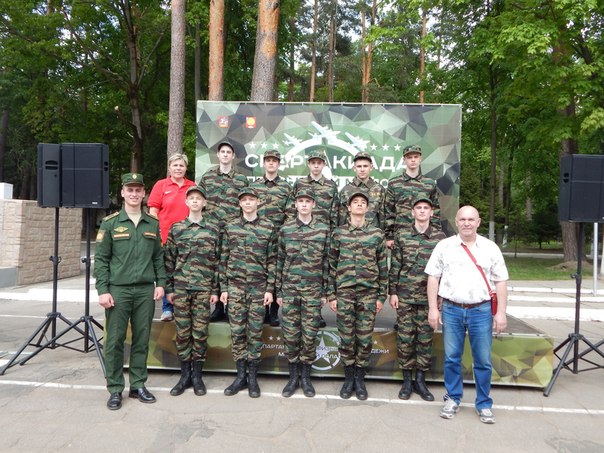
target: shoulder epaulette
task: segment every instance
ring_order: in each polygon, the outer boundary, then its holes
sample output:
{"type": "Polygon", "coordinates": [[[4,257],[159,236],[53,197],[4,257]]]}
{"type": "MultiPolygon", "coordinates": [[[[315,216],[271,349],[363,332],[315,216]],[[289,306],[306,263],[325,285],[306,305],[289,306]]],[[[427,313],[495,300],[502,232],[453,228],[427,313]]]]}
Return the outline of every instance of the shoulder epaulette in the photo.
{"type": "Polygon", "coordinates": [[[115,212],[103,218],[103,221],[106,221],[119,215],[119,211],[118,211],[116,212],[115,212]]]}

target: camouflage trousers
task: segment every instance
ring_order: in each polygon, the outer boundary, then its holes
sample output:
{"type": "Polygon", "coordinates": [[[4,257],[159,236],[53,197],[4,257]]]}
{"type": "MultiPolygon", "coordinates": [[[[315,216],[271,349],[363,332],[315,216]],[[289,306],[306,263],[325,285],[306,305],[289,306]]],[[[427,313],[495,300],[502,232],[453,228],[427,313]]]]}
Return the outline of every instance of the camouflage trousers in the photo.
{"type": "Polygon", "coordinates": [[[228,298],[228,317],[231,331],[232,349],[232,354],[234,361],[241,360],[245,360],[249,361],[253,360],[260,359],[263,346],[262,333],[265,310],[263,303],[264,293],[250,292],[245,292],[238,288],[229,287],[228,298]]]}
{"type": "Polygon", "coordinates": [[[369,365],[369,358],[372,348],[372,335],[375,323],[377,292],[339,291],[337,295],[337,327],[340,338],[339,350],[341,361],[344,366],[353,366],[365,368],[369,365]]]}
{"type": "Polygon", "coordinates": [[[397,339],[398,363],[403,370],[410,370],[415,369],[423,371],[429,371],[431,366],[432,350],[432,344],[434,332],[428,322],[428,305],[410,304],[400,302],[397,311],[397,320],[398,328],[397,339]]]}
{"type": "Polygon", "coordinates": [[[312,364],[316,358],[316,342],[320,324],[321,304],[321,299],[309,299],[302,296],[283,297],[281,330],[283,335],[285,350],[285,355],[290,363],[297,363],[312,364]]]}
{"type": "Polygon", "coordinates": [[[207,352],[207,346],[210,312],[210,291],[186,291],[184,292],[176,292],[174,296],[174,316],[176,331],[176,337],[175,341],[178,358],[182,361],[200,360],[205,361],[207,352]]]}

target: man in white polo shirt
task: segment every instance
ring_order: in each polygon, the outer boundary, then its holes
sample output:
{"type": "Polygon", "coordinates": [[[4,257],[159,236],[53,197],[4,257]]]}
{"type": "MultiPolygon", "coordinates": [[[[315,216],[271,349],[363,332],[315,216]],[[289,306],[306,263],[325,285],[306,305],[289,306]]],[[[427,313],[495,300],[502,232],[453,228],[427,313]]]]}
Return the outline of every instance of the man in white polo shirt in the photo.
{"type": "Polygon", "coordinates": [[[495,423],[490,392],[492,368],[491,359],[492,331],[499,333],[506,329],[507,283],[509,276],[501,251],[495,243],[477,234],[480,221],[479,212],[473,206],[463,206],[457,213],[455,221],[459,234],[443,240],[437,244],[425,268],[428,278],[427,288],[429,308],[428,320],[432,328],[436,329],[439,323],[443,325],[443,340],[445,353],[444,380],[446,391],[445,404],[440,413],[441,418],[452,419],[458,410],[463,394],[462,359],[466,330],[468,334],[473,356],[476,391],[475,407],[481,422],[489,424],[495,423]],[[498,299],[498,311],[492,316],[489,291],[494,286],[498,299]],[[489,289],[482,275],[477,266],[481,267],[489,283],[489,289]],[[442,314],[438,307],[438,297],[442,298],[442,314]],[[477,265],[473,262],[468,252],[476,259],[477,265]]]}

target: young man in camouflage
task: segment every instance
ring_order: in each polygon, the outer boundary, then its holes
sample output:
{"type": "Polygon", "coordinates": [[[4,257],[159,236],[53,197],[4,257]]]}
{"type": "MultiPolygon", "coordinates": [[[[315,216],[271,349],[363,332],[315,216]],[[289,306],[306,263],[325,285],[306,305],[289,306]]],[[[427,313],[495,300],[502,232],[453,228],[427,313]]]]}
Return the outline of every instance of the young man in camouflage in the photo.
{"type": "MultiPolygon", "coordinates": [[[[263,157],[263,164],[265,172],[264,176],[254,181],[251,185],[258,193],[260,200],[260,205],[258,211],[260,217],[269,219],[275,226],[277,232],[285,221],[288,204],[291,193],[291,187],[287,180],[281,177],[278,173],[281,161],[281,154],[276,150],[267,150],[263,157]]],[[[278,305],[275,299],[266,309],[264,321],[274,327],[279,326],[278,305]]]]}
{"type": "Polygon", "coordinates": [[[236,364],[237,376],[233,383],[223,392],[230,397],[248,386],[249,396],[255,398],[260,397],[260,389],[256,379],[263,345],[262,338],[262,329],[265,306],[272,302],[275,285],[276,241],[276,233],[273,223],[258,216],[259,199],[255,189],[248,187],[241,190],[239,196],[239,203],[242,210],[242,216],[227,225],[224,230],[221,241],[221,255],[219,271],[219,277],[221,292],[220,299],[226,306],[228,302],[232,344],[232,354],[236,364]]]}
{"type": "Polygon", "coordinates": [[[406,167],[405,172],[401,175],[390,179],[387,188],[385,198],[385,231],[388,247],[392,249],[395,234],[398,229],[410,226],[413,222],[411,211],[413,201],[421,197],[430,199],[433,206],[434,216],[433,224],[435,228],[440,228],[440,209],[438,192],[435,180],[423,176],[421,172],[422,150],[418,145],[404,147],[403,156],[406,167]]]}
{"type": "MultiPolygon", "coordinates": [[[[298,190],[304,188],[309,189],[314,193],[316,205],[313,210],[313,217],[319,222],[327,224],[332,232],[337,225],[337,186],[334,181],[323,176],[323,171],[327,162],[327,158],[323,150],[312,150],[307,157],[307,162],[309,169],[309,175],[303,178],[296,180],[293,186],[292,194],[295,196],[298,190]]],[[[296,217],[296,211],[292,199],[288,212],[291,219],[296,217]]],[[[320,322],[320,327],[325,327],[326,323],[321,315],[320,322]]]]}
{"type": "Polygon", "coordinates": [[[365,400],[368,396],[364,381],[366,369],[369,364],[369,357],[372,347],[372,334],[375,322],[376,314],[380,312],[386,299],[388,278],[387,257],[383,231],[367,223],[365,217],[368,207],[369,197],[363,192],[354,192],[348,200],[350,216],[349,225],[338,227],[332,234],[328,252],[329,272],[328,297],[331,309],[337,313],[337,326],[340,339],[339,350],[345,373],[345,381],[339,395],[344,399],[349,399],[355,389],[358,400],[365,400]]]}
{"type": "Polygon", "coordinates": [[[217,222],[201,214],[206,205],[205,188],[198,186],[191,186],[186,193],[186,204],[189,208],[189,216],[182,221],[173,224],[168,235],[164,251],[166,271],[168,275],[167,298],[173,304],[176,330],[176,347],[181,366],[181,375],[179,381],[169,393],[174,396],[181,395],[186,389],[192,386],[196,395],[206,395],[206,389],[202,377],[203,366],[206,359],[210,306],[218,301],[218,266],[220,257],[219,244],[219,228],[217,222]]]}
{"type": "Polygon", "coordinates": [[[430,370],[432,353],[433,330],[428,321],[427,281],[428,277],[424,269],[436,244],[446,237],[443,232],[434,228],[430,221],[433,213],[432,203],[429,198],[418,198],[414,203],[410,213],[415,222],[411,226],[400,228],[396,233],[391,258],[391,267],[389,273],[389,282],[390,304],[397,312],[398,333],[397,338],[398,362],[403,371],[403,383],[398,397],[407,401],[413,391],[426,401],[433,401],[434,397],[427,387],[425,381],[425,374],[430,370]],[[412,380],[412,373],[415,368],[415,381],[412,380]]]}
{"type": "Polygon", "coordinates": [[[356,175],[352,181],[342,188],[339,194],[338,201],[338,225],[345,225],[349,219],[348,204],[349,195],[360,190],[366,193],[369,198],[369,205],[366,219],[369,224],[384,230],[384,206],[385,188],[370,176],[373,169],[372,158],[367,152],[358,152],[353,159],[354,164],[353,169],[356,175]]]}
{"type": "Polygon", "coordinates": [[[324,223],[318,222],[311,212],[315,205],[314,194],[308,188],[302,188],[296,193],[295,202],[298,217],[286,221],[279,233],[276,282],[277,302],[282,308],[282,331],[285,347],[285,354],[289,363],[289,380],[282,392],[283,397],[290,397],[301,384],[305,397],[315,397],[315,391],[310,379],[310,375],[312,364],[316,358],[316,340],[320,324],[321,307],[327,302],[326,295],[328,268],[325,258],[330,228],[324,223]]]}
{"type": "MultiPolygon", "coordinates": [[[[216,149],[219,162],[219,165],[207,171],[202,177],[199,185],[205,188],[206,192],[207,202],[206,212],[211,213],[217,218],[221,229],[228,223],[240,216],[240,212],[238,196],[240,190],[248,185],[248,180],[244,175],[236,171],[234,167],[235,152],[232,144],[228,140],[224,140],[218,144],[216,149]]],[[[215,308],[210,318],[211,322],[226,320],[226,314],[224,304],[220,301],[215,304],[215,308]]]]}

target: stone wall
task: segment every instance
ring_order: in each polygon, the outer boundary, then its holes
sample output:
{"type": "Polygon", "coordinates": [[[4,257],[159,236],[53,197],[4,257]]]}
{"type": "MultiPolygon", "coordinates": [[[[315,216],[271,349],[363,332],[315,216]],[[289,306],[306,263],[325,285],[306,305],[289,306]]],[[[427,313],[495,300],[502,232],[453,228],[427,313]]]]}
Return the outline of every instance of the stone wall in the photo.
{"type": "MultiPolygon", "coordinates": [[[[48,258],[54,254],[54,238],[55,208],[39,208],[36,201],[24,200],[0,200],[0,267],[17,268],[17,285],[23,285],[53,280],[53,264],[48,258]]],[[[58,268],[59,279],[79,275],[80,271],[80,259],[82,220],[82,210],[60,208],[59,213],[59,246],[58,255],[62,258],[58,268]]]]}

